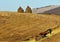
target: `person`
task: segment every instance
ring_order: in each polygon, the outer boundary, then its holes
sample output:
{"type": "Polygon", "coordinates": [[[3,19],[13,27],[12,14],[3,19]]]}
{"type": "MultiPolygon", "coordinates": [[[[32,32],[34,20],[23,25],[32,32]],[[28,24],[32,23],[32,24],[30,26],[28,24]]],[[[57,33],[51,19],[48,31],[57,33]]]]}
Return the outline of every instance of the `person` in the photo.
{"type": "Polygon", "coordinates": [[[36,41],[38,36],[36,34],[34,37],[36,41]]]}

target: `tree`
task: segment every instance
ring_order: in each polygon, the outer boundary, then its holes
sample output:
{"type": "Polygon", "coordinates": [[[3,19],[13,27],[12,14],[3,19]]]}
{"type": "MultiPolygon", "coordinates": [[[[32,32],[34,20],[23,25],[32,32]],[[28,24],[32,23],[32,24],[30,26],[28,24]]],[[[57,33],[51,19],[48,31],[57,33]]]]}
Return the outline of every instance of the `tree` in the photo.
{"type": "Polygon", "coordinates": [[[28,5],[25,11],[25,13],[32,13],[32,10],[28,5]]]}
{"type": "Polygon", "coordinates": [[[24,12],[23,8],[19,7],[18,9],[18,13],[24,13],[24,12]]]}

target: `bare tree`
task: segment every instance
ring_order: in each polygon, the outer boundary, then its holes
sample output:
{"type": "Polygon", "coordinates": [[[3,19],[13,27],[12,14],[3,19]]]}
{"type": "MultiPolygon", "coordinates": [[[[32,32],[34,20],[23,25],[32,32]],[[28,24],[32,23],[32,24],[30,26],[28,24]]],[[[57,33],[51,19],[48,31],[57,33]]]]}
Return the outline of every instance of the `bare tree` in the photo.
{"type": "Polygon", "coordinates": [[[32,13],[32,10],[28,5],[25,11],[25,13],[32,13]]]}
{"type": "Polygon", "coordinates": [[[19,7],[17,11],[19,12],[17,13],[24,13],[24,12],[23,8],[19,7]]]}

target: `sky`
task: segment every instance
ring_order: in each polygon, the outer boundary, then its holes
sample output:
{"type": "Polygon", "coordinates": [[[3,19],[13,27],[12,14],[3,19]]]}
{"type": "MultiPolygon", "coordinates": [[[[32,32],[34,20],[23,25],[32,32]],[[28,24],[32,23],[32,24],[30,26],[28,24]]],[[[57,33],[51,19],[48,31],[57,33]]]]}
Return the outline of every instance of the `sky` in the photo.
{"type": "Polygon", "coordinates": [[[0,11],[17,11],[18,7],[20,6],[25,10],[26,7],[29,6],[32,8],[37,8],[46,6],[51,5],[60,5],[60,0],[0,0],[0,11]]]}

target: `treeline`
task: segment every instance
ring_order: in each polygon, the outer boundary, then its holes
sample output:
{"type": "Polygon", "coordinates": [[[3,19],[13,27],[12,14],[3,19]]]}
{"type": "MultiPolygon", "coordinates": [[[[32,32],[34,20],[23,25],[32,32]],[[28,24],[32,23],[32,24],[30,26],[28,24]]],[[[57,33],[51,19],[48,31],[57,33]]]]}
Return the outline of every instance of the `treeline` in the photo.
{"type": "Polygon", "coordinates": [[[24,11],[22,7],[19,7],[17,11],[19,12],[17,13],[32,13],[32,10],[28,5],[25,11],[24,11]]]}

